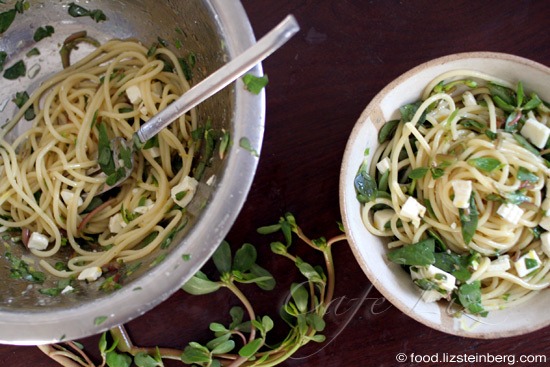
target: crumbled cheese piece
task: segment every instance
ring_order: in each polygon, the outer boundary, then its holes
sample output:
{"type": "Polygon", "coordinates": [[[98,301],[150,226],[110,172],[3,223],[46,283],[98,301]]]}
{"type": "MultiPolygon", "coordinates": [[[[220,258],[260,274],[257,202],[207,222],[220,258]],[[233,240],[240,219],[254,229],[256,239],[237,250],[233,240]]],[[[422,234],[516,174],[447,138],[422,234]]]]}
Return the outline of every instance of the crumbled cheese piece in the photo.
{"type": "Polygon", "coordinates": [[[424,279],[436,285],[438,289],[423,290],[422,299],[426,302],[434,302],[451,294],[451,293],[456,287],[456,279],[453,275],[442,270],[432,265],[427,266],[412,266],[410,269],[411,278],[414,280],[424,279]]]}
{"type": "Polygon", "coordinates": [[[123,228],[124,228],[128,225],[127,224],[124,220],[121,213],[117,213],[110,218],[109,223],[109,230],[113,233],[117,233],[121,232],[123,228]]]}
{"type": "Polygon", "coordinates": [[[529,252],[522,256],[516,261],[514,262],[514,266],[519,277],[523,277],[527,275],[541,266],[541,262],[538,256],[534,250],[530,250],[529,252]]]}
{"type": "Polygon", "coordinates": [[[61,294],[66,294],[71,292],[75,289],[72,286],[68,285],[61,291],[61,294]]]}
{"type": "Polygon", "coordinates": [[[509,255],[502,255],[497,258],[491,261],[491,262],[487,269],[487,272],[506,271],[511,268],[510,258],[509,255]]]}
{"type": "Polygon", "coordinates": [[[402,207],[400,214],[401,216],[411,220],[414,226],[417,227],[420,225],[420,218],[423,217],[426,211],[426,207],[422,206],[416,199],[412,197],[408,197],[408,198],[402,207]]]}
{"type": "Polygon", "coordinates": [[[450,225],[450,228],[454,230],[455,229],[457,228],[457,224],[456,222],[452,222],[450,225]]]}
{"type": "Polygon", "coordinates": [[[382,174],[383,174],[390,169],[391,165],[391,161],[389,157],[385,157],[385,158],[377,163],[376,166],[381,175],[382,174]]]}
{"type": "Polygon", "coordinates": [[[33,232],[30,237],[29,240],[28,245],[27,245],[29,249],[44,250],[48,247],[48,237],[42,234],[37,232],[33,232]]]}
{"type": "Polygon", "coordinates": [[[144,214],[150,210],[154,205],[154,202],[150,199],[146,199],[144,204],[135,208],[134,211],[135,213],[144,214]]]}
{"type": "Polygon", "coordinates": [[[395,214],[395,211],[392,209],[383,209],[375,212],[373,216],[373,223],[375,227],[376,228],[381,231],[386,231],[385,226],[391,219],[395,214]]]}
{"type": "Polygon", "coordinates": [[[476,106],[477,104],[477,102],[473,94],[469,91],[465,91],[462,95],[463,102],[464,106],[476,106]]]}
{"type": "Polygon", "coordinates": [[[85,280],[91,282],[96,280],[102,275],[102,271],[100,267],[94,266],[96,267],[90,267],[83,270],[78,276],[78,280],[85,280]]]}
{"type": "Polygon", "coordinates": [[[533,118],[528,118],[520,131],[521,136],[522,135],[538,148],[541,149],[545,147],[547,141],[550,136],[550,128],[533,118]]]}
{"type": "Polygon", "coordinates": [[[160,151],[159,147],[152,147],[146,150],[151,154],[151,156],[154,158],[160,157],[160,151]]]}
{"type": "Polygon", "coordinates": [[[126,89],[126,94],[128,98],[132,104],[138,104],[142,99],[141,93],[139,88],[137,85],[133,85],[126,89]]]}
{"type": "Polygon", "coordinates": [[[497,213],[504,219],[510,223],[514,225],[518,223],[522,216],[524,212],[519,206],[514,204],[508,203],[503,203],[498,207],[497,213]]]}
{"type": "Polygon", "coordinates": [[[469,180],[454,180],[451,182],[453,189],[454,193],[453,204],[456,208],[460,208],[464,209],[469,208],[470,203],[470,199],[472,191],[472,182],[469,180]]]}
{"type": "Polygon", "coordinates": [[[182,181],[171,189],[171,196],[176,204],[183,208],[187,206],[192,199],[196,191],[198,184],[197,180],[189,176],[185,176],[182,181]]]}
{"type": "Polygon", "coordinates": [[[545,232],[540,235],[541,245],[542,250],[546,256],[550,258],[550,232],[545,232]]]}
{"type": "MultiPolygon", "coordinates": [[[[70,205],[68,204],[74,199],[75,195],[74,193],[69,190],[65,189],[63,190],[62,190],[60,194],[62,198],[66,205],[70,205]]],[[[81,206],[83,203],[83,199],[80,197],[78,197],[77,206],[81,206]]]]}
{"type": "Polygon", "coordinates": [[[210,176],[206,182],[206,183],[208,186],[212,186],[216,180],[216,175],[211,175],[213,176],[210,176]]]}

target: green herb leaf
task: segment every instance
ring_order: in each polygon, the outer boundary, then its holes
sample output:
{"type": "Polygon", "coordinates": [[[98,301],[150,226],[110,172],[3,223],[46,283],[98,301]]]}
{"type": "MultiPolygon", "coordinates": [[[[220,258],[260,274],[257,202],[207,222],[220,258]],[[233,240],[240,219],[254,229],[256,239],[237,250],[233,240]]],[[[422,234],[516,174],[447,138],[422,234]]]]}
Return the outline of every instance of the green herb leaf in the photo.
{"type": "Polygon", "coordinates": [[[481,303],[481,282],[477,280],[470,283],[463,284],[459,287],[457,292],[458,298],[460,302],[470,313],[475,314],[479,314],[484,312],[484,309],[481,303]]]}
{"type": "Polygon", "coordinates": [[[7,58],[7,53],[4,51],[0,51],[0,72],[3,71],[4,65],[7,58]]]}
{"type": "Polygon", "coordinates": [[[189,364],[193,364],[195,363],[201,365],[205,363],[210,363],[212,359],[210,355],[210,351],[205,347],[195,342],[191,342],[188,346],[185,347],[184,352],[181,357],[182,362],[189,364]]]}
{"type": "Polygon", "coordinates": [[[472,191],[470,198],[470,204],[468,209],[459,209],[459,215],[461,223],[461,230],[464,242],[467,246],[471,241],[477,228],[478,223],[478,219],[479,213],[475,201],[475,196],[472,191]]]}
{"type": "Polygon", "coordinates": [[[263,339],[259,338],[257,338],[245,345],[240,349],[238,353],[241,357],[250,358],[259,350],[263,343],[263,339]]]}
{"type": "Polygon", "coordinates": [[[520,145],[521,146],[526,149],[530,152],[537,156],[541,156],[539,150],[530,143],[528,141],[526,138],[519,134],[514,133],[513,136],[514,138],[520,145]]]}
{"type": "Polygon", "coordinates": [[[274,289],[276,285],[276,281],[270,272],[257,264],[253,264],[250,269],[251,274],[255,277],[255,282],[257,286],[264,290],[269,291],[274,289]]]}
{"type": "MultiPolygon", "coordinates": [[[[399,110],[401,114],[401,120],[405,122],[410,122],[413,118],[419,107],[421,103],[417,102],[418,103],[408,104],[400,107],[399,110]]],[[[421,121],[419,120],[419,122],[423,122],[421,121]]]]}
{"type": "Polygon", "coordinates": [[[33,41],[37,42],[43,39],[51,36],[54,32],[54,28],[50,25],[45,25],[47,26],[37,28],[33,36],[33,41]]]}
{"type": "Polygon", "coordinates": [[[496,169],[501,168],[503,164],[498,159],[490,157],[482,157],[478,158],[468,159],[467,163],[481,171],[487,172],[491,172],[496,169]]]}
{"type": "Polygon", "coordinates": [[[10,26],[13,22],[17,13],[15,9],[10,9],[10,10],[0,13],[0,34],[4,33],[10,26]]]}
{"type": "Polygon", "coordinates": [[[450,252],[452,253],[446,252],[437,252],[434,254],[435,260],[434,266],[444,271],[453,275],[458,280],[464,282],[471,278],[471,273],[468,268],[470,263],[469,256],[471,255],[460,255],[450,252]]]}
{"type": "Polygon", "coordinates": [[[371,201],[375,199],[378,191],[376,181],[368,174],[367,170],[368,168],[366,163],[363,163],[360,168],[355,178],[354,183],[355,188],[357,195],[358,200],[362,203],[366,203],[371,201]]]}
{"type": "Polygon", "coordinates": [[[239,142],[239,146],[244,149],[251,153],[254,157],[259,157],[259,154],[252,146],[249,139],[245,137],[242,137],[239,142]]]}
{"type": "Polygon", "coordinates": [[[268,83],[268,77],[269,76],[265,75],[259,77],[252,74],[245,74],[242,78],[243,81],[247,90],[253,94],[258,94],[263,90],[261,89],[265,88],[268,83]]]}
{"type": "Polygon", "coordinates": [[[220,284],[216,282],[212,281],[207,278],[205,274],[200,271],[190,279],[181,287],[186,292],[193,295],[202,295],[212,293],[220,289],[220,284]]]}
{"type": "Polygon", "coordinates": [[[134,363],[139,367],[162,367],[163,365],[162,360],[161,362],[160,357],[156,358],[144,352],[140,352],[135,355],[134,359],[134,363]]]}
{"type": "Polygon", "coordinates": [[[235,347],[235,342],[232,340],[228,340],[222,343],[221,343],[212,349],[212,354],[223,354],[231,352],[235,347]]]}
{"type": "Polygon", "coordinates": [[[257,252],[254,246],[246,242],[241,248],[236,251],[235,256],[233,263],[232,269],[237,270],[243,272],[250,270],[255,263],[257,256],[257,252]]]}
{"type": "Polygon", "coordinates": [[[388,252],[388,259],[397,264],[415,266],[427,266],[433,264],[435,261],[434,255],[435,247],[435,242],[433,238],[429,238],[419,242],[394,249],[388,252]]]}
{"type": "Polygon", "coordinates": [[[26,67],[23,61],[21,60],[20,60],[13,65],[5,70],[3,74],[4,78],[8,79],[9,80],[14,80],[20,77],[22,77],[26,75],[26,67]]]}
{"type": "Polygon", "coordinates": [[[519,167],[517,175],[518,180],[533,183],[537,182],[540,178],[535,174],[523,167],[519,167]]]}
{"type": "Polygon", "coordinates": [[[106,16],[102,11],[98,9],[94,10],[89,10],[81,6],[74,3],[69,3],[68,13],[73,17],[84,17],[88,16],[97,22],[108,20],[106,16]]]}
{"type": "Polygon", "coordinates": [[[497,104],[496,99],[503,102],[513,110],[516,103],[515,98],[515,93],[512,89],[498,85],[494,83],[488,83],[487,86],[491,95],[497,104]]]}
{"type": "Polygon", "coordinates": [[[392,120],[388,121],[383,125],[379,131],[378,136],[378,140],[379,144],[381,144],[391,139],[394,135],[400,122],[400,120],[392,120]]]}
{"type": "Polygon", "coordinates": [[[409,172],[408,177],[412,179],[420,179],[424,177],[429,170],[429,168],[425,167],[419,167],[409,172]]]}
{"type": "Polygon", "coordinates": [[[212,257],[214,263],[219,273],[222,274],[231,272],[232,266],[231,267],[232,261],[232,256],[230,246],[227,241],[223,241],[214,253],[212,257]]]}
{"type": "Polygon", "coordinates": [[[120,354],[115,351],[111,351],[106,353],[106,360],[107,366],[112,367],[130,367],[131,363],[132,363],[132,359],[129,355],[125,354],[120,354]]]}

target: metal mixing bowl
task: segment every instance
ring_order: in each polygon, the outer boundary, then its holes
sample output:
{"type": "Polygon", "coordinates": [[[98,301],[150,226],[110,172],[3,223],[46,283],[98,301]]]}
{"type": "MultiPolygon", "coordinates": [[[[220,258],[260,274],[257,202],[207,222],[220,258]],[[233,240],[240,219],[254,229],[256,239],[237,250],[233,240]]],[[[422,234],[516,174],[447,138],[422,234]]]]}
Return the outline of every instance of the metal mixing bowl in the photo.
{"type": "MultiPolygon", "coordinates": [[[[204,264],[228,232],[244,202],[255,173],[258,157],[240,146],[239,141],[246,137],[256,152],[260,151],[264,131],[265,97],[263,92],[256,96],[246,91],[240,80],[197,107],[201,121],[211,120],[215,129],[224,128],[231,133],[232,143],[224,160],[216,158],[204,175],[204,181],[214,176],[214,185],[201,182],[198,192],[189,208],[193,218],[187,230],[176,237],[168,249],[160,249],[149,256],[141,267],[127,280],[122,288],[112,293],[101,292],[95,283],[80,288],[78,292],[55,297],[40,294],[31,283],[10,278],[10,265],[4,255],[7,250],[21,257],[21,247],[6,242],[0,249],[0,343],[27,345],[48,343],[79,338],[97,333],[141,315],[171,295],[204,264]],[[158,264],[151,266],[159,256],[165,258],[158,264]]],[[[96,0],[77,3],[89,9],[100,9],[108,16],[108,21],[97,23],[89,17],[71,17],[67,12],[69,1],[29,1],[31,7],[22,14],[18,14],[13,24],[0,38],[0,49],[9,54],[6,67],[14,60],[25,59],[28,69],[40,70],[32,79],[28,76],[12,82],[1,77],[0,100],[2,123],[11,117],[15,109],[10,101],[16,93],[25,90],[31,92],[50,74],[61,69],[59,49],[65,38],[74,32],[86,30],[90,36],[102,41],[114,38],[135,38],[147,45],[157,41],[159,37],[170,42],[177,38],[182,41],[183,47],[178,53],[194,52],[197,61],[192,84],[197,82],[251,45],[255,39],[244,9],[238,0],[187,0],[183,1],[159,0],[136,0],[128,1],[96,0]],[[32,40],[35,29],[50,24],[55,30],[53,36],[37,43],[32,40]],[[26,57],[26,53],[35,46],[40,49],[40,56],[26,57]]],[[[0,12],[13,8],[15,0],[0,5],[0,12]]],[[[259,64],[252,72],[262,74],[259,64]]],[[[23,124],[13,134],[20,133],[23,124]]]]}

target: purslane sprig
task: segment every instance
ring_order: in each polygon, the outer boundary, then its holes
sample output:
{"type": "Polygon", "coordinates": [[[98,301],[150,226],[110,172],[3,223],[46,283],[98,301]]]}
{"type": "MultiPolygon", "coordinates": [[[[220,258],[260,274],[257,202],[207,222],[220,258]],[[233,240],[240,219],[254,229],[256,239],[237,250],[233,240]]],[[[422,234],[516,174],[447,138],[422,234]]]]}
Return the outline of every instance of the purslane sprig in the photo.
{"type": "MultiPolygon", "coordinates": [[[[302,281],[291,283],[290,294],[279,313],[289,330],[285,338],[277,343],[266,341],[276,322],[268,315],[257,315],[252,303],[240,287],[244,284],[255,284],[263,290],[272,291],[277,283],[269,271],[257,264],[257,250],[252,244],[244,243],[233,255],[230,245],[224,241],[214,253],[212,260],[219,274],[212,280],[202,271],[198,272],[181,288],[189,294],[203,296],[227,288],[243,305],[229,308],[231,322],[227,325],[217,322],[210,323],[209,328],[213,333],[213,338],[205,343],[191,342],[182,350],[157,347],[148,348],[134,346],[124,327],[120,326],[102,334],[98,345],[103,361],[97,366],[122,367],[149,367],[162,366],[165,359],[179,360],[185,365],[208,367],[222,367],[251,366],[266,367],[278,365],[293,355],[302,347],[310,342],[322,342],[326,339],[322,333],[325,328],[325,315],[334,295],[335,272],[331,248],[333,244],[346,239],[344,233],[328,240],[323,237],[311,239],[304,234],[292,214],[286,213],[276,224],[259,228],[258,233],[266,235],[282,233],[282,240],[270,243],[271,251],[288,259],[295,265],[303,277],[302,281]],[[314,266],[290,252],[295,236],[312,249],[323,254],[324,266],[314,266]]],[[[41,350],[64,367],[96,367],[77,344],[71,342],[57,345],[41,346],[41,350]]]]}

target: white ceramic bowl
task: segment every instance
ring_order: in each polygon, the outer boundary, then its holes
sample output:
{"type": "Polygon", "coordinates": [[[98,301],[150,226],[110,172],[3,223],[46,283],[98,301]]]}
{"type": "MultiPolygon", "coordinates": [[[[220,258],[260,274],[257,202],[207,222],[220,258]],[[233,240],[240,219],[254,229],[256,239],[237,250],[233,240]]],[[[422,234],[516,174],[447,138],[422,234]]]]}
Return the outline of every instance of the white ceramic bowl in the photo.
{"type": "Polygon", "coordinates": [[[550,300],[550,290],[545,290],[528,302],[518,307],[497,311],[491,311],[486,318],[469,316],[456,317],[447,312],[446,302],[426,303],[420,299],[420,292],[411,280],[409,275],[397,265],[389,262],[386,257],[387,249],[385,240],[371,234],[365,227],[361,219],[360,204],[356,198],[354,179],[364,158],[364,152],[368,147],[372,153],[378,145],[377,138],[378,131],[385,122],[399,116],[398,107],[419,100],[423,88],[434,78],[447,71],[458,69],[473,69],[493,75],[512,82],[522,81],[526,89],[537,91],[540,97],[546,101],[550,100],[550,68],[530,60],[508,54],[485,52],[474,52],[450,55],[427,62],[409,71],[397,78],[376,95],[363,112],[353,129],[344,154],[340,178],[340,204],[343,223],[352,249],[357,260],[368,278],[381,294],[400,310],[414,319],[430,327],[447,333],[474,338],[498,338],[528,333],[550,325],[550,315],[547,311],[550,300]]]}

